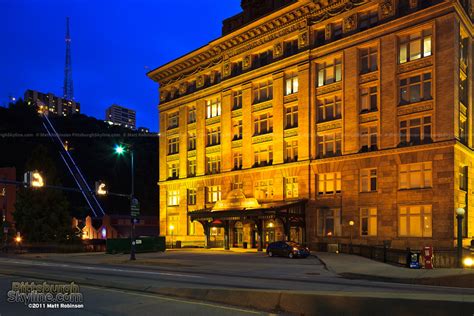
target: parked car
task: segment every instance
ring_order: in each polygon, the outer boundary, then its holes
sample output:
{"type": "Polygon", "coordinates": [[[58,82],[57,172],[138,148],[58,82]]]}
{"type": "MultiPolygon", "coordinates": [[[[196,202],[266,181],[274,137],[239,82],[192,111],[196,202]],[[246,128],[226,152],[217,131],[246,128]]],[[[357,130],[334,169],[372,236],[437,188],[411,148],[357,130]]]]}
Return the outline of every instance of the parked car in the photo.
{"type": "Polygon", "coordinates": [[[299,244],[295,242],[287,241],[280,241],[274,242],[269,244],[266,250],[268,257],[278,256],[282,256],[290,258],[294,258],[298,257],[305,258],[309,256],[310,252],[308,248],[304,247],[299,244]]]}

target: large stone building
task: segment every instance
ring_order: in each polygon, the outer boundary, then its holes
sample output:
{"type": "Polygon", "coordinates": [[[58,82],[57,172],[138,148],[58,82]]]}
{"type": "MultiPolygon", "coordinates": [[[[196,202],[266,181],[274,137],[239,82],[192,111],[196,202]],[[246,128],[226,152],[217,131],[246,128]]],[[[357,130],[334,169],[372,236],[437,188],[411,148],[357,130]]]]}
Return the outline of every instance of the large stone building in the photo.
{"type": "Polygon", "coordinates": [[[53,114],[63,116],[68,116],[80,113],[80,104],[74,100],[69,100],[62,97],[59,97],[51,93],[44,93],[33,90],[26,90],[24,96],[25,101],[28,105],[32,105],[37,107],[38,111],[42,112],[46,111],[53,114]]]}
{"type": "Polygon", "coordinates": [[[224,21],[223,36],[206,45],[150,72],[148,76],[160,84],[160,233],[186,244],[197,244],[258,247],[277,239],[293,239],[314,246],[319,243],[348,243],[352,235],[353,243],[374,245],[390,239],[393,248],[417,247],[428,245],[445,248],[454,246],[456,231],[456,207],[466,208],[463,232],[467,244],[474,234],[473,189],[474,175],[472,96],[473,4],[469,1],[439,0],[408,0],[258,1],[242,0],[243,13],[224,21]]]}

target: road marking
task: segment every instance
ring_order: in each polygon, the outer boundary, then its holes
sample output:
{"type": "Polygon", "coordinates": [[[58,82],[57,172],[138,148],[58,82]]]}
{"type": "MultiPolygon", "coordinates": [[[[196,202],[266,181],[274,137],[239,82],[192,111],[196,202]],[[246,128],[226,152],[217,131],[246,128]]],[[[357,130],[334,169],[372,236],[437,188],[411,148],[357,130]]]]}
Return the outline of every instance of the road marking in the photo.
{"type": "Polygon", "coordinates": [[[222,309],[235,311],[244,312],[250,314],[262,314],[262,312],[255,311],[244,309],[239,308],[220,305],[209,303],[196,302],[189,300],[178,299],[167,297],[158,294],[152,295],[154,294],[148,294],[140,293],[124,290],[120,290],[93,286],[87,285],[81,285],[81,287],[91,288],[98,290],[104,290],[108,291],[121,293],[144,297],[159,299],[169,301],[184,303],[193,305],[197,305],[222,309]]]}
{"type": "Polygon", "coordinates": [[[202,279],[205,277],[199,276],[186,274],[172,273],[166,272],[144,271],[127,269],[111,268],[100,267],[92,266],[78,266],[66,264],[62,264],[42,262],[26,261],[18,261],[10,260],[7,262],[11,263],[25,265],[31,265],[51,267],[58,267],[75,269],[84,270],[88,270],[99,271],[97,270],[105,271],[120,272],[141,274],[160,275],[178,277],[193,278],[202,279]]]}

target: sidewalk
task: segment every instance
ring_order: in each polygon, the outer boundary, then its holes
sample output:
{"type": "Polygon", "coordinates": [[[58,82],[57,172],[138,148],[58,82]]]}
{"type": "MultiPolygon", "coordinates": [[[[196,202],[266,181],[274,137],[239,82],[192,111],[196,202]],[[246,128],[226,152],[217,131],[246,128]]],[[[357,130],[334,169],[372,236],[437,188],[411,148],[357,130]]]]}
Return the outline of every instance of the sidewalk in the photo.
{"type": "Polygon", "coordinates": [[[365,279],[396,282],[407,283],[430,285],[438,285],[474,288],[474,269],[458,269],[454,268],[450,269],[410,269],[403,267],[388,264],[372,260],[356,255],[340,254],[323,252],[319,252],[314,254],[325,264],[327,269],[343,277],[350,278],[365,279]]]}

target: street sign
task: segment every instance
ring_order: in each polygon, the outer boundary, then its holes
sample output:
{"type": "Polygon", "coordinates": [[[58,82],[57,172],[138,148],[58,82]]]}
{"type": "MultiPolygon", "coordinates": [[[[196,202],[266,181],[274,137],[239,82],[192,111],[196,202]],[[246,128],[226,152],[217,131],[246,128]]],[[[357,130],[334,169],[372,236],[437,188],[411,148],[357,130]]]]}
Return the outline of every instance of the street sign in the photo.
{"type": "Polygon", "coordinates": [[[133,217],[131,219],[131,223],[134,224],[139,224],[140,221],[139,218],[132,215],[133,217]]]}
{"type": "Polygon", "coordinates": [[[136,217],[140,215],[140,204],[138,200],[139,199],[133,198],[131,201],[131,215],[132,217],[136,217]]]}

